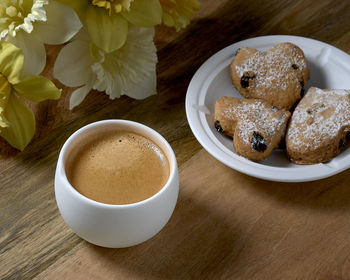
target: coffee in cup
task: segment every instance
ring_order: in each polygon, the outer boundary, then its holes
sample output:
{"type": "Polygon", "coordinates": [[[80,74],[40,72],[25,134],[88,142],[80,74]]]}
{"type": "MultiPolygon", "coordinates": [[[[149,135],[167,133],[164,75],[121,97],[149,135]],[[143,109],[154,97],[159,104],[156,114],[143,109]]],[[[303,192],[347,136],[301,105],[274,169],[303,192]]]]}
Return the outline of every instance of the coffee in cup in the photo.
{"type": "Polygon", "coordinates": [[[55,178],[55,194],[58,208],[63,218],[72,230],[82,238],[96,245],[113,248],[120,248],[135,245],[145,241],[157,234],[165,225],[174,211],[178,195],[179,187],[178,169],[175,154],[167,141],[158,133],[152,129],[139,123],[125,120],[105,120],[89,124],[81,128],[70,136],[61,149],[57,164],[55,178]],[[144,190],[140,193],[132,187],[136,185],[144,190]],[[121,192],[118,196],[113,194],[113,188],[118,189],[116,193],[121,192]],[[122,192],[121,181],[126,188],[122,192]],[[110,182],[116,181],[118,185],[114,186],[110,182]],[[118,171],[118,165],[123,167],[118,171]],[[143,184],[137,184],[139,179],[143,184]],[[114,177],[117,173],[120,177],[114,177]]]}
{"type": "Polygon", "coordinates": [[[135,203],[146,199],[154,195],[163,188],[169,177],[169,163],[163,151],[151,140],[139,134],[130,131],[122,130],[110,130],[97,133],[81,140],[80,143],[76,143],[76,148],[67,163],[66,171],[68,180],[74,188],[84,196],[96,201],[109,204],[126,204],[135,203]]]}

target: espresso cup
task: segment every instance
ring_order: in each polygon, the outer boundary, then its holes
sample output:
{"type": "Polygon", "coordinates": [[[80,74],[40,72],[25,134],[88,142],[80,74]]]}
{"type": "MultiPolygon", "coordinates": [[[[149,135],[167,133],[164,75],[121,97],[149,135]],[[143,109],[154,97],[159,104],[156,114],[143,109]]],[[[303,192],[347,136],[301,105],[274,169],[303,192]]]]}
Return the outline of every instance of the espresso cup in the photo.
{"type": "Polygon", "coordinates": [[[114,248],[119,248],[132,246],[143,242],[149,239],[155,235],[165,226],[172,214],[176,204],[179,188],[178,169],[175,155],[169,143],[158,133],[152,129],[142,124],[126,120],[105,120],[90,124],[81,128],[71,135],[64,144],[60,152],[57,164],[55,178],[55,194],[58,208],[63,218],[70,228],[79,236],[89,242],[100,246],[114,248]],[[67,163],[77,145],[91,136],[107,130],[120,130],[133,132],[143,136],[151,140],[162,149],[169,162],[169,178],[163,187],[154,195],[144,200],[135,203],[119,205],[101,203],[86,197],[77,191],[70,183],[67,178],[66,171],[67,163]]]}

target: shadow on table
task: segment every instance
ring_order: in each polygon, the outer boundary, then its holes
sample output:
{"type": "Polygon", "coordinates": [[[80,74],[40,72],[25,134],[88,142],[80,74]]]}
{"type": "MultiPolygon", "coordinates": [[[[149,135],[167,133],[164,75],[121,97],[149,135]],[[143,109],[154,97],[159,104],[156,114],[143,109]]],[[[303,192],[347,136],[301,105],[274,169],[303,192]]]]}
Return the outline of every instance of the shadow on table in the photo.
{"type": "Polygon", "coordinates": [[[260,195],[267,196],[267,198],[281,203],[304,207],[306,208],[317,209],[317,211],[339,211],[350,208],[350,170],[346,170],[341,173],[325,179],[310,182],[298,183],[288,183],[272,182],[258,179],[245,175],[241,174],[245,179],[250,192],[260,195]]]}
{"type": "MultiPolygon", "coordinates": [[[[213,190],[205,193],[208,186],[199,184],[191,186],[182,185],[178,204],[172,217],[166,227],[157,235],[147,242],[134,247],[122,249],[111,249],[103,248],[89,244],[88,248],[101,258],[108,272],[122,273],[123,277],[147,279],[194,279],[227,276],[234,272],[235,267],[241,265],[240,261],[246,257],[246,251],[255,252],[251,247],[259,236],[258,230],[272,233],[278,231],[279,225],[285,225],[284,232],[288,233],[288,225],[281,220],[271,222],[269,218],[280,219],[282,214],[273,213],[279,209],[295,219],[289,219],[300,225],[304,223],[299,217],[304,211],[308,216],[312,212],[322,213],[337,212],[341,215],[350,205],[350,170],[329,178],[317,181],[305,183],[285,183],[271,182],[253,178],[230,169],[222,165],[203,151],[200,157],[199,169],[206,164],[212,165],[225,176],[225,181],[235,179],[239,186],[227,184],[224,188],[228,198],[222,197],[222,193],[217,193],[219,198],[215,201],[213,190]],[[231,193],[227,187],[232,187],[231,193]]],[[[309,229],[305,229],[305,234],[310,234],[309,229]]]]}
{"type": "Polygon", "coordinates": [[[107,271],[111,272],[115,269],[116,273],[123,273],[122,277],[125,278],[138,276],[141,279],[186,279],[196,277],[200,277],[201,272],[207,276],[212,274],[214,270],[219,271],[220,267],[224,267],[226,257],[233,254],[237,254],[242,248],[245,241],[241,235],[242,231],[239,227],[239,223],[235,219],[234,215],[225,218],[212,211],[209,205],[203,205],[200,199],[191,196],[185,197],[180,193],[179,201],[173,215],[168,223],[163,230],[154,237],[144,243],[133,247],[121,249],[112,249],[104,248],[88,244],[91,250],[101,258],[103,263],[107,264],[107,271]]]}

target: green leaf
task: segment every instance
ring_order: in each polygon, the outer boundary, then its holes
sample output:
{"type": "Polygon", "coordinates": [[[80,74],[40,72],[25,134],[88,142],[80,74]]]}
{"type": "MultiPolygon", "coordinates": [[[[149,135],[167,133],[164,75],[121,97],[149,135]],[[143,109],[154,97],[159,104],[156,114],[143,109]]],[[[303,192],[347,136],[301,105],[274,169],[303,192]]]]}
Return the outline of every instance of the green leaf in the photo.
{"type": "Polygon", "coordinates": [[[160,4],[159,0],[150,0],[146,1],[142,0],[135,0],[131,3],[130,10],[121,13],[128,21],[137,26],[148,27],[152,27],[161,23],[162,17],[162,8],[160,4]]]}
{"type": "Polygon", "coordinates": [[[7,127],[8,125],[8,123],[5,117],[4,116],[4,111],[6,107],[11,91],[11,87],[7,80],[4,76],[0,74],[0,129],[1,131],[1,127],[7,127]]]}
{"type": "Polygon", "coordinates": [[[6,107],[11,91],[11,87],[5,77],[0,74],[0,129],[8,126],[8,123],[5,117],[4,116],[4,111],[6,107]]]}
{"type": "Polygon", "coordinates": [[[10,43],[5,41],[0,41],[0,73],[6,77],[8,81],[12,84],[14,83],[18,83],[20,81],[23,69],[23,64],[24,58],[22,50],[10,43]]]}
{"type": "Polygon", "coordinates": [[[93,43],[98,47],[108,53],[120,48],[125,42],[127,37],[128,29],[128,24],[126,20],[121,16],[117,14],[109,16],[107,10],[105,9],[94,6],[89,6],[87,10],[86,17],[86,23],[89,34],[93,43]]]}
{"type": "Polygon", "coordinates": [[[36,124],[33,112],[24,104],[12,93],[9,98],[4,114],[10,126],[1,129],[0,134],[11,146],[22,151],[26,147],[33,137],[35,132],[35,128],[36,124]]]}
{"type": "Polygon", "coordinates": [[[42,76],[29,76],[16,85],[13,85],[13,87],[18,94],[23,97],[31,101],[40,102],[47,99],[59,99],[61,95],[61,90],[58,89],[53,82],[42,76]]]}

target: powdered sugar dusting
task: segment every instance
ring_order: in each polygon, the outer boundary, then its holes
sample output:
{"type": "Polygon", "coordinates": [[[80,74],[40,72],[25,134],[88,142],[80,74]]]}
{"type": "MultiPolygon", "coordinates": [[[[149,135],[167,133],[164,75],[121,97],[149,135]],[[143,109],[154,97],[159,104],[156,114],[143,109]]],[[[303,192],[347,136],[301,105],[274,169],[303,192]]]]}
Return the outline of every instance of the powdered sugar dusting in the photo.
{"type": "Polygon", "coordinates": [[[341,129],[348,127],[345,131],[350,130],[350,90],[324,90],[312,87],[310,89],[294,111],[287,135],[288,145],[293,147],[295,149],[317,149],[325,140],[337,137],[341,129]]]}
{"type": "Polygon", "coordinates": [[[255,74],[255,83],[253,83],[252,87],[261,87],[286,91],[290,82],[295,82],[299,85],[298,75],[296,75],[296,71],[293,71],[292,65],[298,66],[298,71],[303,71],[306,67],[306,61],[303,55],[302,55],[293,48],[288,48],[288,52],[286,47],[279,45],[265,53],[258,51],[254,54],[246,59],[241,65],[236,65],[235,68],[240,77],[246,72],[251,71],[255,74]]]}
{"type": "Polygon", "coordinates": [[[318,88],[314,88],[315,92],[319,95],[321,94],[325,95],[329,95],[328,96],[333,94],[338,95],[349,95],[350,93],[350,91],[348,90],[343,89],[329,90],[323,90],[318,88]]]}
{"type": "Polygon", "coordinates": [[[243,139],[246,144],[250,145],[251,135],[254,131],[261,133],[266,141],[266,145],[269,145],[277,131],[284,130],[283,126],[285,126],[289,114],[285,111],[282,111],[278,114],[275,109],[263,102],[256,100],[252,103],[245,100],[241,100],[243,101],[235,106],[230,106],[225,109],[223,113],[228,118],[234,118],[240,120],[240,127],[238,136],[243,139]]]}

